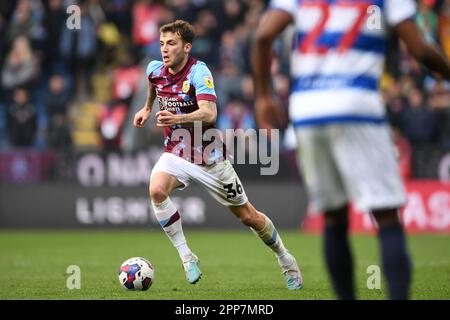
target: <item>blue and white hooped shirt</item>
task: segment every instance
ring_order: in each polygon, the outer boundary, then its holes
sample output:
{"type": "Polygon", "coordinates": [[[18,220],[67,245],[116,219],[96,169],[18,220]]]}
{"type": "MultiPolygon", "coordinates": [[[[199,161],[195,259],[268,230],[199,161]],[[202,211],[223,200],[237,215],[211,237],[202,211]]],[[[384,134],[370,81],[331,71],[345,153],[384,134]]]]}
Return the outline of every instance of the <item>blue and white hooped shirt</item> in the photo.
{"type": "Polygon", "coordinates": [[[381,123],[385,122],[385,108],[378,88],[385,61],[387,27],[393,27],[405,20],[414,17],[416,12],[416,5],[414,0],[272,0],[270,4],[271,9],[279,9],[288,12],[296,22],[291,57],[291,76],[292,80],[289,111],[292,123],[297,127],[301,126],[345,122],[362,122],[381,123]]]}

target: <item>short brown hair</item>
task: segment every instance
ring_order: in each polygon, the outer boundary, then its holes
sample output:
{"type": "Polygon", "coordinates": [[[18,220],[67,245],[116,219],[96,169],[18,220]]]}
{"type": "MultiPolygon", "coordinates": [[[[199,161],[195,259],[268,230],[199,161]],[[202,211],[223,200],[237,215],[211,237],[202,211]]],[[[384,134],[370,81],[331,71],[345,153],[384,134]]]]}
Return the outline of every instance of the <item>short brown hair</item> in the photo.
{"type": "Polygon", "coordinates": [[[170,32],[178,34],[185,43],[192,43],[195,35],[194,28],[191,24],[183,20],[175,20],[177,21],[162,26],[160,29],[160,33],[170,32]]]}

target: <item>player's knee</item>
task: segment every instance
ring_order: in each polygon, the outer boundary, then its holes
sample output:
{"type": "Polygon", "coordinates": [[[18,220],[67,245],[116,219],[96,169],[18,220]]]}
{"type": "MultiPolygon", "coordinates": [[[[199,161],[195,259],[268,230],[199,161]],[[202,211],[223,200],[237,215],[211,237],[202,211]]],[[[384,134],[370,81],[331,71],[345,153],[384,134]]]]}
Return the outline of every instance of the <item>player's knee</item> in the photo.
{"type": "Polygon", "coordinates": [[[168,192],[160,185],[150,185],[149,190],[149,192],[151,200],[155,203],[160,203],[166,200],[168,196],[168,192]]]}
{"type": "Polygon", "coordinates": [[[393,225],[397,225],[400,224],[399,213],[398,208],[393,208],[391,209],[383,209],[373,210],[372,213],[379,227],[389,226],[393,225]]]}
{"type": "Polygon", "coordinates": [[[325,210],[324,214],[325,218],[325,225],[329,227],[348,226],[348,206],[346,205],[344,206],[336,209],[330,210],[325,210]]]}

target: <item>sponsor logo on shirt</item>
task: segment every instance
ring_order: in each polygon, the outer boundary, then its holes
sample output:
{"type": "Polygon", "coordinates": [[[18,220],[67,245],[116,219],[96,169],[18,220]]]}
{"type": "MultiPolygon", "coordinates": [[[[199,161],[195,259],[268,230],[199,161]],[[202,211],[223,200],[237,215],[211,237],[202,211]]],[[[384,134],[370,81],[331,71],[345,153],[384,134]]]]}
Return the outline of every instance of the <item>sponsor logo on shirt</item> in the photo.
{"type": "Polygon", "coordinates": [[[213,89],[214,87],[214,85],[213,80],[211,76],[205,76],[204,79],[206,87],[211,88],[209,89],[213,89]]]}

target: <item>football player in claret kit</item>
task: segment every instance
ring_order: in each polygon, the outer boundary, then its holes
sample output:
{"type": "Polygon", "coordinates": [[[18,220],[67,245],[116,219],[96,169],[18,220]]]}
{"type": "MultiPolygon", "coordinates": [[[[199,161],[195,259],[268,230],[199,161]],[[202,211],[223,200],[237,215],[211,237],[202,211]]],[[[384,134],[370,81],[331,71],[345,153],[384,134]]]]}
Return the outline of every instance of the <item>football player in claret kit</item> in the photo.
{"type": "Polygon", "coordinates": [[[189,56],[194,36],[194,28],[188,23],[181,20],[160,27],[160,47],[163,61],[151,61],[147,66],[148,88],[147,101],[142,109],[137,112],[134,118],[134,125],[141,129],[150,116],[154,99],[158,99],[160,111],[156,113],[157,126],[164,127],[164,152],[152,170],[150,181],[149,192],[154,212],[161,226],[179,253],[188,282],[194,284],[200,279],[202,274],[199,268],[199,259],[188,246],[183,232],[181,214],[171,201],[170,194],[176,189],[186,188],[192,181],[197,182],[221,204],[227,206],[230,210],[242,223],[251,228],[276,255],[286,281],[288,289],[293,290],[302,288],[302,276],[296,261],[285,247],[271,220],[264,214],[256,210],[248,200],[239,178],[229,161],[225,159],[221,150],[214,149],[198,162],[195,156],[199,153],[195,151],[204,149],[211,141],[200,141],[200,145],[196,145],[195,128],[194,123],[202,122],[201,133],[214,127],[217,115],[215,90],[212,75],[205,64],[189,56]],[[190,142],[180,139],[176,130],[192,133],[190,142]]]}
{"type": "Polygon", "coordinates": [[[295,29],[294,43],[291,53],[291,66],[292,86],[289,104],[290,118],[297,134],[299,162],[313,208],[325,214],[324,238],[324,250],[327,266],[337,297],[341,299],[352,299],[356,298],[352,255],[348,237],[348,201],[363,209],[369,210],[377,222],[381,256],[390,299],[408,299],[411,280],[411,265],[403,228],[399,219],[399,209],[405,202],[405,195],[399,175],[385,110],[378,88],[378,83],[383,71],[384,58],[388,28],[392,28],[405,44],[412,56],[441,78],[450,79],[450,67],[448,62],[435,48],[424,41],[414,21],[417,6],[413,0],[271,0],[269,9],[260,20],[252,53],[253,70],[256,94],[256,119],[261,128],[269,129],[278,125],[272,120],[279,119],[279,109],[272,96],[270,84],[270,58],[273,41],[291,22],[295,29]]]}

